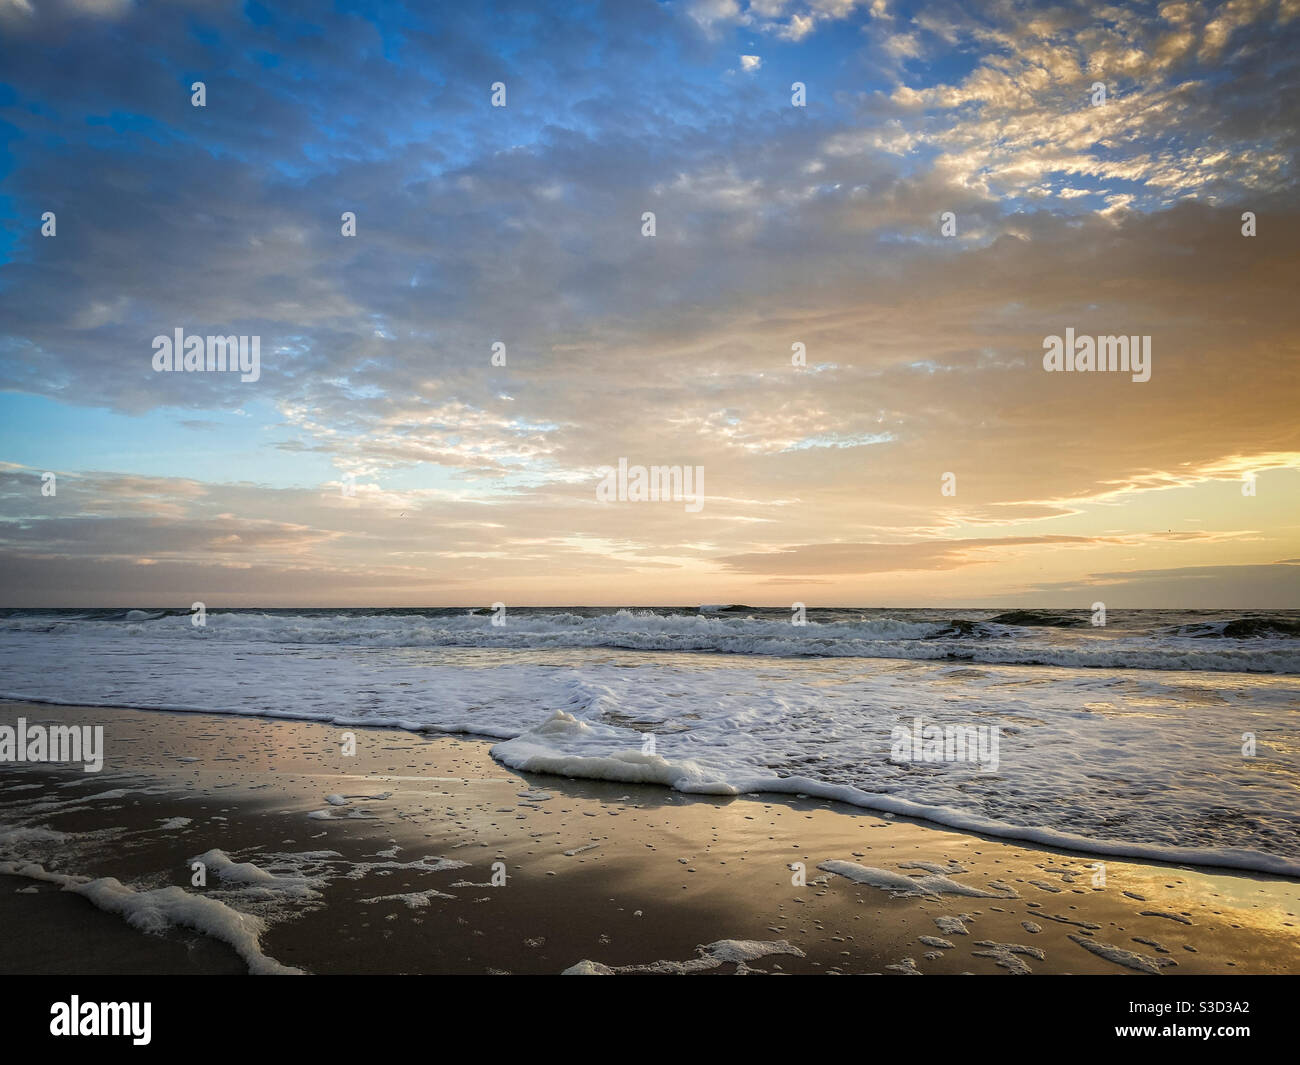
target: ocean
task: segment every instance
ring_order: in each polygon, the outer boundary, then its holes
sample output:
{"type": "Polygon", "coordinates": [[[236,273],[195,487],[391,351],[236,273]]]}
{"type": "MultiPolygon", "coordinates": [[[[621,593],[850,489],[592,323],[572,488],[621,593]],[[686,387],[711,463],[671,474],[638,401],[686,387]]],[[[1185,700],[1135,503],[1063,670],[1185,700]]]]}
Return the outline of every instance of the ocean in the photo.
{"type": "Polygon", "coordinates": [[[693,605],[679,608],[416,609],[209,610],[201,627],[181,610],[0,610],[0,697],[63,704],[254,715],[487,736],[498,762],[532,772],[657,784],[700,795],[784,793],[830,798],[882,814],[915,817],[971,832],[1106,855],[1300,876],[1300,612],[1111,610],[1100,628],[1085,610],[810,609],[802,626],[784,609],[693,605]],[[996,737],[996,762],[908,742],[899,736],[951,735],[954,729],[996,737]]]}

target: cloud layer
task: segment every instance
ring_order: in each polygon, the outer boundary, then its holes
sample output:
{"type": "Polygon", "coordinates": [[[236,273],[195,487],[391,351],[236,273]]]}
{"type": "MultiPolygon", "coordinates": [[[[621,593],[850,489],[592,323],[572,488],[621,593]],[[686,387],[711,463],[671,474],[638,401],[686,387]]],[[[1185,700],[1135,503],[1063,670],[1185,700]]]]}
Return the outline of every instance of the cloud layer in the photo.
{"type": "Polygon", "coordinates": [[[14,415],[0,514],[0,560],[12,601],[110,602],[209,599],[342,603],[783,601],[801,590],[828,603],[1070,601],[1128,571],[1153,596],[1152,572],[1198,572],[1185,605],[1249,605],[1264,587],[1245,571],[1296,555],[1297,335],[1296,82],[1300,12],[1293,2],[1038,7],[756,2],[589,4],[562,11],[521,4],[436,13],[391,5],[365,16],[296,5],[11,4],[0,9],[0,103],[11,162],[3,194],[12,234],[1,272],[0,400],[14,415]],[[118,413],[135,460],[105,470],[93,436],[80,437],[54,497],[42,496],[40,436],[20,414],[39,397],[118,413]],[[261,336],[262,378],[152,372],[151,339],[175,330],[261,336]],[[1042,371],[1043,338],[1065,331],[1152,337],[1152,379],[1042,371]],[[706,468],[707,506],[597,503],[595,471],[618,461],[706,468]],[[189,475],[162,475],[154,417],[188,434],[167,460],[218,455],[189,475]],[[263,462],[231,459],[232,417],[295,474],[268,479],[263,462]],[[57,237],[39,235],[44,211],[56,213],[57,237]],[[191,107],[193,82],[205,82],[206,107],[191,107]],[[342,213],[356,214],[356,236],[341,235],[342,213]]]}

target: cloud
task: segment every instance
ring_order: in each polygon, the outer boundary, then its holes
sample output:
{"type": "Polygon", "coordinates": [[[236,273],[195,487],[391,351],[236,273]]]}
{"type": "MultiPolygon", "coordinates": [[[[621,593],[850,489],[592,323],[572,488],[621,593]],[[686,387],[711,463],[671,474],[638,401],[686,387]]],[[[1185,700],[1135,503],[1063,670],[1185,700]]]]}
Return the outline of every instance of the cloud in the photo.
{"type": "Polygon", "coordinates": [[[991,549],[1033,546],[1087,545],[1095,541],[1080,537],[1044,536],[1040,537],[1012,537],[907,543],[838,543],[799,545],[781,551],[728,556],[718,560],[725,566],[742,572],[758,574],[775,573],[783,576],[878,573],[897,571],[954,569],[969,564],[980,552],[991,549]]]}
{"type": "Polygon", "coordinates": [[[1181,567],[1094,573],[1079,581],[1045,584],[1032,589],[1033,600],[1050,604],[1084,602],[1091,596],[1105,601],[1109,609],[1158,608],[1178,608],[1194,602],[1200,609],[1292,609],[1300,593],[1300,565],[1278,563],[1269,565],[1232,565],[1181,567]]]}

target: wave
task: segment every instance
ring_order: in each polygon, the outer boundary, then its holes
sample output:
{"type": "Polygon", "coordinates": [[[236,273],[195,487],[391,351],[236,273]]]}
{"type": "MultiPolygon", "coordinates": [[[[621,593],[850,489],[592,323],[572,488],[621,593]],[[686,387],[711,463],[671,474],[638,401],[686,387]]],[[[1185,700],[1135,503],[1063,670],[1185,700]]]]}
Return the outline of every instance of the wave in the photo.
{"type": "Polygon", "coordinates": [[[1197,639],[1215,638],[1226,639],[1300,639],[1300,620],[1265,616],[1253,616],[1178,626],[1171,629],[1169,635],[1197,639]]]}
{"type": "Polygon", "coordinates": [[[1090,619],[1088,615],[1080,616],[1029,610],[1017,610],[1000,614],[989,620],[993,623],[1009,626],[1026,627],[1046,627],[1061,628],[1082,627],[1091,624],[1090,619]]]}
{"type": "Polygon", "coordinates": [[[210,611],[203,626],[195,626],[188,612],[174,609],[105,611],[95,615],[12,612],[0,619],[0,633],[39,633],[76,636],[118,634],[286,645],[534,650],[602,648],[642,651],[691,652],[788,657],[855,657],[1099,669],[1174,670],[1280,674],[1300,672],[1300,619],[1281,615],[1225,616],[1164,626],[1093,628],[1086,614],[1014,611],[975,617],[835,611],[822,619],[795,625],[784,611],[725,613],[642,610],[519,610],[501,618],[475,611],[397,612],[284,612],[210,611]]]}

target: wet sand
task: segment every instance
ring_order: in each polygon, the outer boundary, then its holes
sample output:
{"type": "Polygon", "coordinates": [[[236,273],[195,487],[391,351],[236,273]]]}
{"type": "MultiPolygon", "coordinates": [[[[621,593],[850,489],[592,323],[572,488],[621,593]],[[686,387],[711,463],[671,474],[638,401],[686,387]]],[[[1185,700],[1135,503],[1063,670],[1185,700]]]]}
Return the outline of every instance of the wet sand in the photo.
{"type": "Polygon", "coordinates": [[[568,969],[796,973],[1300,973],[1300,882],[1278,878],[1105,859],[1102,885],[1095,857],[979,837],[819,800],[695,797],[656,787],[520,774],[492,761],[487,740],[261,718],[0,703],[0,722],[104,725],[105,769],[92,775],[70,765],[0,765],[0,924],[0,971],[7,973],[220,973],[249,971],[249,956],[216,920],[191,920],[193,899],[207,899],[233,926],[255,935],[263,966],[317,973],[559,973],[568,969]],[[122,882],[109,911],[102,908],[105,876],[122,882]],[[205,859],[206,886],[193,885],[195,858],[205,859]],[[355,736],[355,756],[342,752],[346,732],[355,736]]]}

